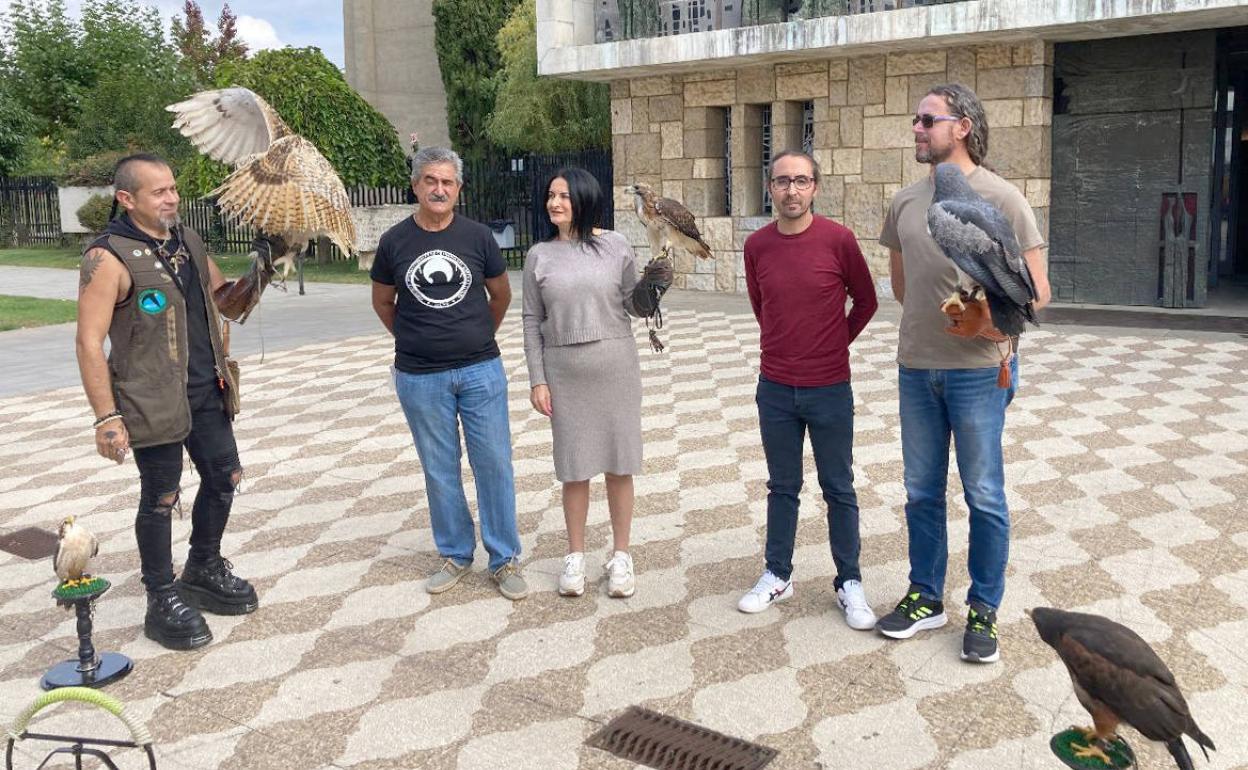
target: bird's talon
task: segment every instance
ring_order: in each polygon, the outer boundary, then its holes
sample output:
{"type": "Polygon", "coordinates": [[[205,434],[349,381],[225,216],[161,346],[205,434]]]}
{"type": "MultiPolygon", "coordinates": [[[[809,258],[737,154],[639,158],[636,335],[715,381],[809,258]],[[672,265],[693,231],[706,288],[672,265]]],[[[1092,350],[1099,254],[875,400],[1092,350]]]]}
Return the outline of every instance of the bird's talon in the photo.
{"type": "Polygon", "coordinates": [[[1094,739],[1089,741],[1086,747],[1072,741],[1070,745],[1075,757],[1081,759],[1096,758],[1102,761],[1106,766],[1113,767],[1114,763],[1110,756],[1098,745],[1096,740],[1094,739]]]}
{"type": "Polygon", "coordinates": [[[959,291],[956,291],[940,305],[940,311],[945,312],[950,305],[956,305],[960,312],[964,312],[966,308],[959,291]]]}

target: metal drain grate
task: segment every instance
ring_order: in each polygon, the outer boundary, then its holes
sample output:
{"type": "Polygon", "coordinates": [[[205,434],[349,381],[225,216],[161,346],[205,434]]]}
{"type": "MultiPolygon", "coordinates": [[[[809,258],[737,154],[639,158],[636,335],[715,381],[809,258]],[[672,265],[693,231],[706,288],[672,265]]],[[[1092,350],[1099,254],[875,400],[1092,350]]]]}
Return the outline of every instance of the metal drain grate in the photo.
{"type": "Polygon", "coordinates": [[[776,750],[717,732],[686,721],[633,705],[586,740],[586,745],[604,750],[624,759],[662,770],[758,770],[766,766],[777,754],[776,750]]]}
{"type": "Polygon", "coordinates": [[[56,552],[58,544],[58,538],[56,534],[37,527],[29,527],[0,535],[0,550],[27,559],[33,560],[52,557],[56,552]]]}

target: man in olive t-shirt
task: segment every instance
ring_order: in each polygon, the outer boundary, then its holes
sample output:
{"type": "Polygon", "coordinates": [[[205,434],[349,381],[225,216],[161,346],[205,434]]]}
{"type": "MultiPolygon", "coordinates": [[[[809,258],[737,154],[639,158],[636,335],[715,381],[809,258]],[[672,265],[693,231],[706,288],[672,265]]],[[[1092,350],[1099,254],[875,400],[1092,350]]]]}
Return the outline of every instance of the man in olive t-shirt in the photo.
{"type": "MultiPolygon", "coordinates": [[[[1005,412],[1019,381],[1017,356],[1011,362],[1011,381],[1008,389],[997,386],[1001,355],[995,343],[981,338],[966,338],[946,333],[948,319],[939,306],[957,287],[956,269],[928,232],[927,213],[935,191],[931,176],[895,194],[879,242],[890,249],[890,273],[894,295],[903,307],[898,345],[899,393],[910,566],[909,589],[893,611],[876,624],[885,636],[902,639],[946,623],[943,594],[948,555],[946,523],[946,485],[951,437],[970,515],[968,616],[961,656],[966,661],[988,663],[999,660],[995,614],[1002,600],[1009,542],[1009,516],[1004,487],[1002,440],[1005,412]]],[[[1030,208],[1019,189],[982,166],[988,145],[988,125],[981,102],[971,89],[959,84],[934,86],[920,102],[913,121],[916,161],[927,164],[957,163],[973,189],[1003,211],[1015,231],[1037,289],[1036,309],[1047,303],[1050,294],[1043,241],[1030,208]]]]}

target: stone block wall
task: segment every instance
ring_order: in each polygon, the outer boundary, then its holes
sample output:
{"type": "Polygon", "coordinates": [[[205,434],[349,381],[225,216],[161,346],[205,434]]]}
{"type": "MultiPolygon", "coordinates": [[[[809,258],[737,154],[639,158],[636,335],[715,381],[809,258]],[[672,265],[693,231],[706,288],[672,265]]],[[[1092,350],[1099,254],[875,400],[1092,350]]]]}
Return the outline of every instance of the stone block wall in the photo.
{"type": "Polygon", "coordinates": [[[813,150],[824,174],[814,209],[850,227],[857,235],[874,273],[887,276],[888,254],[876,241],[893,194],[924,176],[930,168],[914,162],[911,117],[930,85],[957,80],[974,88],[984,102],[990,129],[988,165],[1022,190],[1035,211],[1042,232],[1047,236],[1051,166],[1052,45],[1039,40],[1016,45],[990,45],[807,61],[620,80],[611,83],[616,228],[631,238],[643,263],[650,253],[626,186],[639,180],[688,205],[717,258],[698,262],[682,251],[676,257],[676,286],[693,290],[745,292],[742,252],[745,237],[771,220],[763,211],[762,117],[770,105],[773,152],[801,145],[803,102],[813,102],[813,150]],[[731,170],[725,165],[725,122],[731,121],[731,170]],[[731,174],[731,206],[725,191],[731,174]]]}

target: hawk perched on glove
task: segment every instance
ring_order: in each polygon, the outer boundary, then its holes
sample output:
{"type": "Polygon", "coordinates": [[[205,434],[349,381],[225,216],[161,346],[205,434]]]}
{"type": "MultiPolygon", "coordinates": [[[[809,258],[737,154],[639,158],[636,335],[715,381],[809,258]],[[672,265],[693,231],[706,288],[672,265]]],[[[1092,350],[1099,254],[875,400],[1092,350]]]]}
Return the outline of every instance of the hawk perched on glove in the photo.
{"type": "Polygon", "coordinates": [[[651,250],[651,259],[669,256],[672,243],[684,248],[694,255],[706,259],[712,258],[711,250],[701,236],[692,213],[679,201],[658,196],[649,184],[637,183],[625,188],[627,192],[635,195],[635,205],[637,214],[646,228],[646,234],[651,250]]]}
{"type": "Polygon", "coordinates": [[[1044,642],[1055,649],[1070,673],[1077,698],[1093,717],[1094,729],[1081,728],[1089,740],[1086,748],[1072,744],[1077,756],[1096,756],[1112,765],[1099,743],[1114,738],[1119,723],[1127,723],[1147,738],[1164,743],[1181,770],[1192,770],[1193,763],[1181,737],[1185,734],[1194,739],[1208,758],[1207,750],[1216,748],[1211,740],[1196,724],[1170,670],[1145,641],[1129,628],[1103,617],[1049,608],[1036,608],[1028,612],[1044,642]]]}
{"type": "Polygon", "coordinates": [[[1038,325],[1031,303],[1036,298],[1036,289],[1012,227],[1002,212],[973,190],[956,164],[943,162],[937,166],[935,173],[935,193],[927,218],[929,230],[934,240],[959,269],[959,290],[942,305],[942,310],[951,305],[963,306],[963,292],[975,299],[981,291],[987,301],[993,326],[1007,337],[1018,337],[1023,331],[1026,320],[1038,325]]]}
{"type": "MultiPolygon", "coordinates": [[[[293,133],[267,102],[247,88],[236,87],[201,92],[165,108],[177,116],[173,125],[205,155],[236,167],[223,183],[211,193],[225,218],[248,224],[261,234],[251,275],[238,282],[235,294],[246,290],[244,319],[273,275],[275,263],[283,263],[283,275],[287,275],[309,240],[327,236],[344,254],[353,254],[356,235],[350,212],[350,200],[336,171],[311,142],[293,133]]],[[[231,318],[226,306],[221,311],[231,318]]]]}

